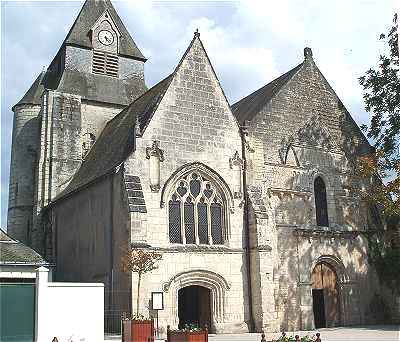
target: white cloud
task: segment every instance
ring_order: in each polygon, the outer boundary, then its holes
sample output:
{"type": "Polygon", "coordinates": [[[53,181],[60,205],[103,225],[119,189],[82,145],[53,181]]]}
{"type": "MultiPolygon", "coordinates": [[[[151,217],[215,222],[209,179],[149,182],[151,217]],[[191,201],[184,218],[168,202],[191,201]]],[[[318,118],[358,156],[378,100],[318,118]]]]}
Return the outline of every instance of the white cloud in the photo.
{"type": "MultiPolygon", "coordinates": [[[[227,96],[233,102],[257,89],[302,61],[304,46],[312,47],[317,64],[344,103],[359,123],[367,121],[361,93],[357,80],[369,67],[376,65],[381,45],[377,39],[380,33],[386,31],[391,22],[395,7],[396,0],[339,0],[333,1],[305,0],[196,2],[159,2],[131,0],[113,3],[132,36],[148,60],[145,67],[146,79],[149,85],[155,84],[173,70],[193,37],[193,30],[199,28],[203,42],[227,96]]],[[[3,83],[2,103],[2,151],[10,151],[12,116],[10,108],[25,92],[44,64],[48,65],[65,37],[84,1],[19,2],[9,1],[2,8],[2,79],[3,83]]],[[[8,184],[9,152],[2,155],[2,184],[8,184]]],[[[5,225],[7,194],[7,189],[2,189],[2,225],[5,225]]]]}

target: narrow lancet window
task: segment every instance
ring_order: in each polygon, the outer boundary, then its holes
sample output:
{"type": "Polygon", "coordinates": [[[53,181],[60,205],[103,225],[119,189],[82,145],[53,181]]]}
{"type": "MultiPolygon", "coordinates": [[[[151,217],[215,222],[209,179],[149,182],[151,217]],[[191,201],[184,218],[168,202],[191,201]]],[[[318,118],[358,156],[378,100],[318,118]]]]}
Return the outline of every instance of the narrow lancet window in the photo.
{"type": "Polygon", "coordinates": [[[175,243],[182,243],[181,232],[181,204],[180,202],[174,194],[169,202],[169,232],[170,242],[175,243]]]}
{"type": "Polygon", "coordinates": [[[321,177],[317,177],[314,182],[314,192],[315,202],[316,216],[316,220],[317,226],[329,226],[328,215],[327,201],[326,188],[325,184],[322,178],[321,177]]]}

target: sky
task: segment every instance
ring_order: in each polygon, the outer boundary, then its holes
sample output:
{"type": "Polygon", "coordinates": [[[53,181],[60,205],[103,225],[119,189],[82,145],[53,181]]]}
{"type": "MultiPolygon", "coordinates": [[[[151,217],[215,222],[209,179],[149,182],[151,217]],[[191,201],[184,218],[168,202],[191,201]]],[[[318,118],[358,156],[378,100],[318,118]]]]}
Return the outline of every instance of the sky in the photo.
{"type": "MultiPolygon", "coordinates": [[[[358,124],[368,123],[368,115],[364,109],[361,87],[357,80],[366,70],[377,65],[378,59],[385,46],[378,38],[380,33],[386,33],[396,10],[396,0],[346,0],[212,1],[158,1],[130,0],[126,1],[113,1],[114,6],[137,45],[148,59],[145,65],[146,84],[150,87],[172,72],[192,39],[194,31],[198,28],[204,45],[227,97],[232,104],[302,62],[304,46],[311,47],[317,65],[358,124]]],[[[84,1],[1,1],[1,7],[1,227],[6,229],[9,171],[13,115],[11,108],[24,94],[43,68],[49,65],[74,21],[84,1]]]]}

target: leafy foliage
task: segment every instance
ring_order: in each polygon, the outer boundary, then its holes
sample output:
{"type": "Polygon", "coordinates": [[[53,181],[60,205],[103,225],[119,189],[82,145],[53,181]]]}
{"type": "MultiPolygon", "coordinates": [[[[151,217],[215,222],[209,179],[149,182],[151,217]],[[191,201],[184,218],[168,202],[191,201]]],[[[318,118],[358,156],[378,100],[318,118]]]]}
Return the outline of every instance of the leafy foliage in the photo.
{"type": "Polygon", "coordinates": [[[400,295],[400,248],[396,248],[390,245],[390,241],[387,241],[387,235],[377,234],[367,237],[369,244],[368,261],[375,266],[379,279],[390,289],[397,295],[400,295]]]}
{"type": "Polygon", "coordinates": [[[369,180],[369,185],[359,190],[361,197],[372,205],[378,204],[384,216],[388,217],[393,216],[400,216],[400,163],[398,162],[394,167],[395,176],[390,179],[386,176],[388,176],[386,161],[383,150],[379,150],[372,154],[363,156],[359,158],[357,174],[360,180],[369,180]],[[388,179],[385,183],[381,180],[388,179]]]}
{"type": "Polygon", "coordinates": [[[378,67],[374,69],[369,69],[364,76],[359,78],[360,85],[364,88],[364,98],[366,110],[371,113],[371,122],[369,127],[365,126],[362,128],[367,132],[367,136],[375,141],[375,153],[359,158],[358,173],[359,177],[369,181],[369,185],[361,192],[364,199],[380,208],[387,224],[387,230],[368,235],[369,249],[368,253],[369,263],[373,264],[381,281],[396,293],[400,295],[400,177],[400,153],[399,149],[400,129],[400,92],[398,32],[397,14],[395,14],[388,34],[381,34],[379,39],[386,41],[389,49],[385,54],[380,55],[378,67]]]}
{"type": "Polygon", "coordinates": [[[136,312],[136,316],[139,316],[140,290],[142,275],[150,272],[158,268],[157,262],[162,259],[162,255],[158,253],[154,252],[131,248],[124,253],[122,257],[122,268],[124,272],[132,272],[138,274],[137,293],[136,312]]]}
{"type": "Polygon", "coordinates": [[[197,324],[192,323],[190,324],[185,324],[184,328],[182,329],[181,330],[193,332],[197,331],[201,331],[203,329],[197,324]]]}
{"type": "Polygon", "coordinates": [[[375,147],[382,151],[386,162],[384,166],[388,168],[393,168],[399,161],[399,154],[397,149],[399,148],[400,122],[400,94],[399,61],[398,34],[397,14],[394,14],[393,23],[388,34],[381,34],[379,39],[387,41],[389,48],[388,53],[380,55],[379,60],[379,66],[375,69],[369,69],[364,76],[359,78],[359,82],[364,90],[364,98],[366,111],[371,113],[371,120],[370,127],[362,126],[369,138],[373,138],[375,142],[375,147]]]}
{"type": "Polygon", "coordinates": [[[122,267],[125,272],[131,272],[138,273],[142,274],[150,272],[158,268],[157,261],[161,260],[162,255],[158,253],[134,249],[130,249],[123,255],[122,260],[122,267]]]}

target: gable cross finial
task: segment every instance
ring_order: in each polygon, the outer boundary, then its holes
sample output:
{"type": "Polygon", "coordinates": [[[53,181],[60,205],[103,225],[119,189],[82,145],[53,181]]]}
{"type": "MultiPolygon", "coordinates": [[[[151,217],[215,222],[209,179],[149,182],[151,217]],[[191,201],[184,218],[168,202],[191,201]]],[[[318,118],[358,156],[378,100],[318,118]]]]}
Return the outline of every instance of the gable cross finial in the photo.
{"type": "Polygon", "coordinates": [[[313,55],[312,50],[310,47],[305,47],[304,50],[304,54],[305,60],[311,60],[313,59],[313,55]]]}
{"type": "Polygon", "coordinates": [[[194,31],[194,36],[195,38],[199,38],[200,37],[200,33],[197,27],[195,33],[194,31]]]}

